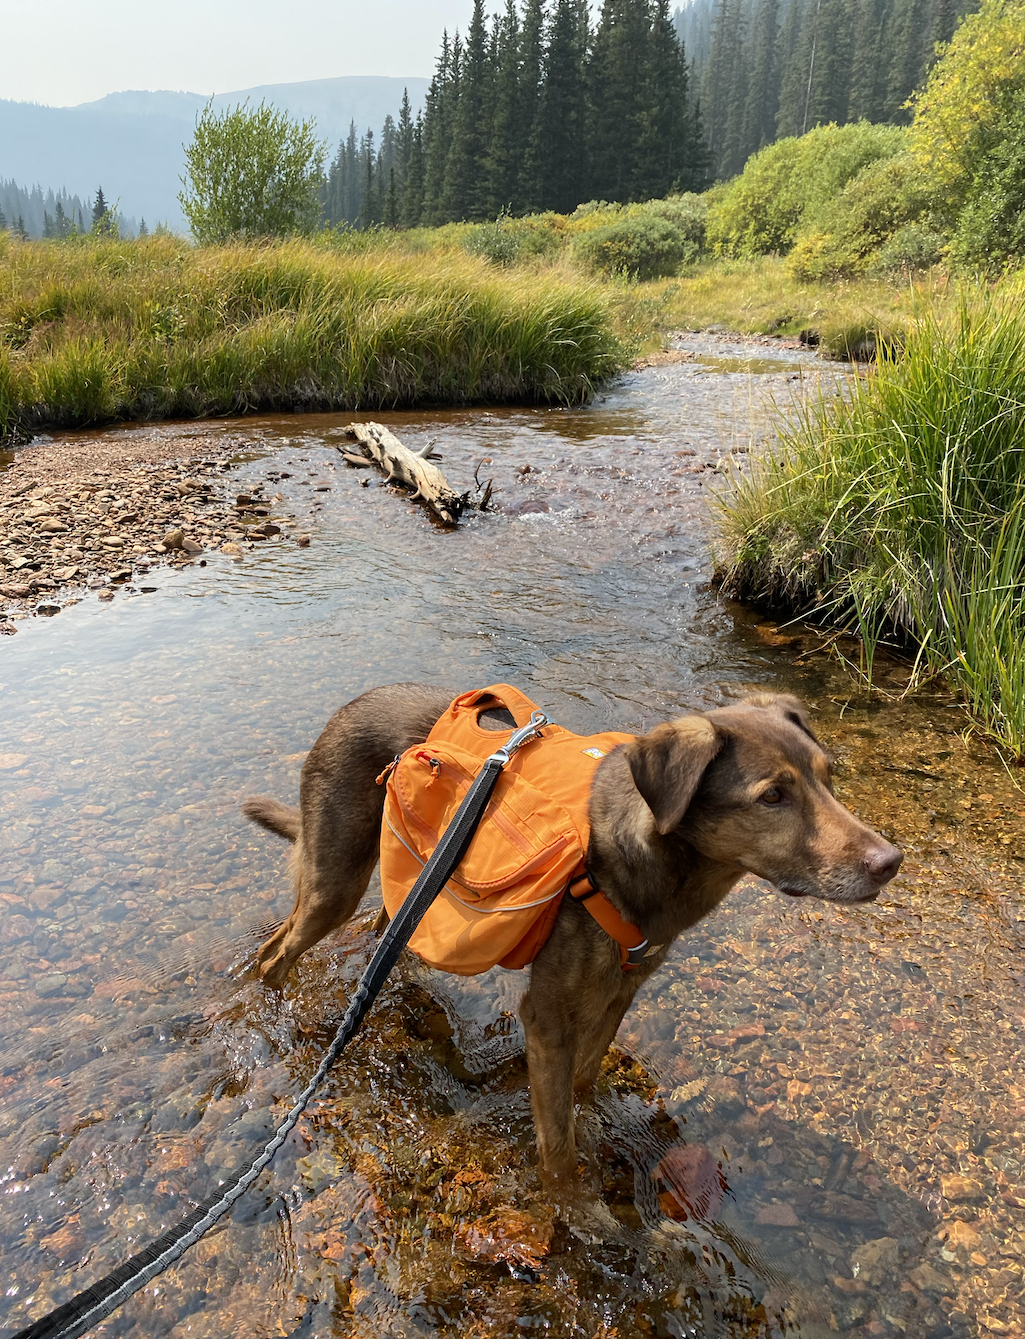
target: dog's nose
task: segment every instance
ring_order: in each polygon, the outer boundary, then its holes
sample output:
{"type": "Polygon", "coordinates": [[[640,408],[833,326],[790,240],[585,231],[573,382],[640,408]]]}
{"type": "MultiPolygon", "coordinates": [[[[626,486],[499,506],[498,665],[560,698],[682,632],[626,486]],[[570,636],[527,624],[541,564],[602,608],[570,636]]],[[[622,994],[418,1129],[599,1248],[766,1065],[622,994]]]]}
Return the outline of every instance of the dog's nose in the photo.
{"type": "Polygon", "coordinates": [[[903,854],[901,850],[888,842],[869,851],[863,861],[865,867],[872,880],[881,887],[895,876],[903,862],[903,854]]]}

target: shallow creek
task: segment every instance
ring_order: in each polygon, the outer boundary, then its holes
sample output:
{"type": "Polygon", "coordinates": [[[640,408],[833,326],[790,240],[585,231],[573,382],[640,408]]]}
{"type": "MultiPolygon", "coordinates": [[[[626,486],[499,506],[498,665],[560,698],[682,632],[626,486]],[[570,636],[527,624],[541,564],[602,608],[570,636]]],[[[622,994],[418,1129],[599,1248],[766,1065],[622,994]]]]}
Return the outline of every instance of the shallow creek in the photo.
{"type": "Polygon", "coordinates": [[[251,440],[225,487],[274,493],[313,536],[309,550],[271,540],[243,557],[153,573],[106,605],[90,596],[53,619],[25,620],[0,649],[0,1048],[0,1226],[6,1335],[70,1296],[165,1229],[259,1147],[315,1064],[374,945],[367,915],[305,956],[280,1000],[250,979],[253,949],[290,907],[284,845],[241,821],[239,801],[254,791],[294,800],[304,753],[334,708],[374,683],[418,678],[462,688],[513,680],[571,730],[644,730],[676,712],[718,704],[754,687],[798,692],[838,761],[837,793],[906,850],[904,871],[876,904],[858,909],[789,900],[750,880],[683,941],[628,1015],[577,1130],[605,1216],[575,1227],[548,1201],[537,1178],[517,1007],[523,973],[453,979],[405,960],[302,1126],[229,1220],[94,1332],[106,1336],[617,1336],[1021,1334],[1025,1214],[1022,798],[992,753],[962,738],[964,716],[940,694],[901,702],[902,668],[883,666],[881,695],[861,697],[815,635],[722,603],[709,585],[708,507],[720,460],[757,443],[769,401],[836,375],[804,354],[692,338],[680,347],[694,358],[634,373],[587,410],[450,411],[379,415],[414,448],[434,438],[454,484],[494,476],[496,508],[447,533],[375,477],[345,468],[335,449],[349,415],[253,419],[222,426],[251,440]]]}

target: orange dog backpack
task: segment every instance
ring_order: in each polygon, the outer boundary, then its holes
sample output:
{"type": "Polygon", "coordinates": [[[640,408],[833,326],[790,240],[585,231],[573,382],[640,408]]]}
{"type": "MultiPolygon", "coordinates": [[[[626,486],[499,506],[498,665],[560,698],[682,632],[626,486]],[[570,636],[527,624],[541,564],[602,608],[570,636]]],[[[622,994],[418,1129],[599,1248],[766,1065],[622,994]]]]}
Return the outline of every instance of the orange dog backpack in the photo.
{"type": "MultiPolygon", "coordinates": [[[[455,974],[476,975],[496,965],[518,969],[531,963],[551,933],[563,894],[574,877],[584,873],[589,833],[588,803],[595,769],[606,754],[634,736],[610,732],[584,737],[548,724],[537,738],[520,749],[505,768],[464,858],[412,936],[409,946],[429,965],[455,974]]],[[[509,685],[499,684],[457,696],[423,743],[407,750],[390,769],[382,827],[381,872],[385,909],[394,917],[484,762],[504,742],[505,734],[482,727],[477,719],[485,708],[506,707],[521,727],[537,708],[525,695],[509,685]]]]}

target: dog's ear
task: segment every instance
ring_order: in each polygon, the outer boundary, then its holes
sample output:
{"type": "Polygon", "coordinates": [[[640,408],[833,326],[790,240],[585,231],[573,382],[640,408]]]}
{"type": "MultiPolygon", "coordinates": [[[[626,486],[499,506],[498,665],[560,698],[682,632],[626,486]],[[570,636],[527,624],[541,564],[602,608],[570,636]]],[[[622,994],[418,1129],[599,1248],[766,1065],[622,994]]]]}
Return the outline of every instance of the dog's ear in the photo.
{"type": "Polygon", "coordinates": [[[664,836],[678,826],[692,800],[706,769],[722,747],[723,738],[706,717],[693,715],[660,725],[646,735],[639,737],[627,747],[626,754],[635,785],[653,814],[658,832],[664,836]]]}
{"type": "Polygon", "coordinates": [[[819,742],[812,728],[804,705],[794,696],[787,694],[764,693],[751,694],[743,699],[743,704],[777,711],[809,737],[815,743],[819,742]]]}

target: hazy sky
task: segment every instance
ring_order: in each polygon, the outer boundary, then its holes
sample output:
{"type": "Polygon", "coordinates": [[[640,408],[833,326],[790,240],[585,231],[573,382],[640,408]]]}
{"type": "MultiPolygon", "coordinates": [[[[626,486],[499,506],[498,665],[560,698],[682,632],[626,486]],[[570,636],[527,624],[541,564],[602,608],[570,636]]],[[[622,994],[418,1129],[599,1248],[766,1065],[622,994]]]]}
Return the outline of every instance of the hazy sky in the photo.
{"type": "Polygon", "coordinates": [[[170,89],[205,93],[226,92],[263,84],[359,74],[430,76],[443,28],[465,27],[473,6],[470,0],[158,0],[0,0],[3,60],[0,72],[0,98],[68,106],[127,89],[170,89]]]}

